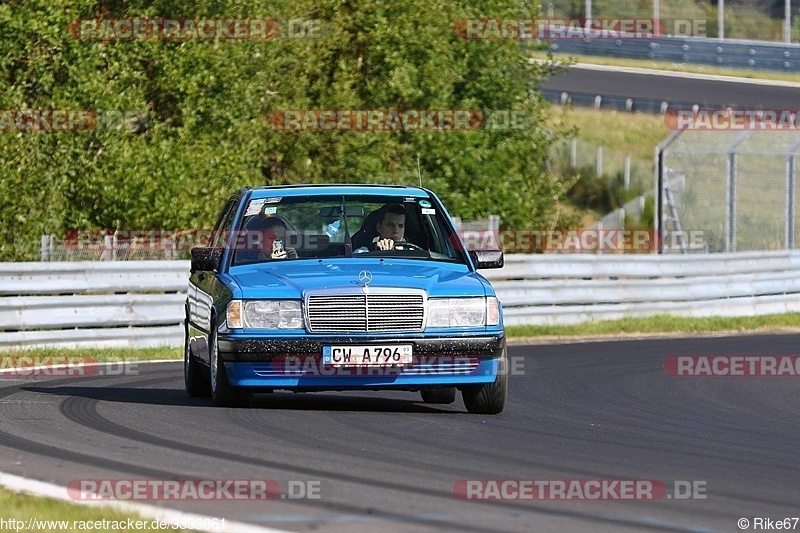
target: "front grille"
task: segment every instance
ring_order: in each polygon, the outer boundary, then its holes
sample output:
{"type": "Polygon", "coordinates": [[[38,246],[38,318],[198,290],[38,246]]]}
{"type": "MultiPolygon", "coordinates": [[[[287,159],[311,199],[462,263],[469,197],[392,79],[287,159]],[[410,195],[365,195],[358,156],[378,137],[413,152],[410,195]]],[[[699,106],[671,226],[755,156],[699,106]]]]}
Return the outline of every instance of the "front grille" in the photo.
{"type": "Polygon", "coordinates": [[[424,297],[420,294],[333,294],[329,295],[309,295],[306,304],[309,328],[313,332],[415,332],[422,331],[424,322],[424,297]]]}

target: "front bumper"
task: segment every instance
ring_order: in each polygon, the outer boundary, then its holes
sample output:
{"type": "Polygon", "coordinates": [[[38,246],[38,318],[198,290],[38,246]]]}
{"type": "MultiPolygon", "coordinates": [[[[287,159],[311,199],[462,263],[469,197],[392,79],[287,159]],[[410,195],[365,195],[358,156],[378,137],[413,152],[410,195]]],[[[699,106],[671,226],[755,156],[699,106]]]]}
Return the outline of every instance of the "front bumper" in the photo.
{"type": "Polygon", "coordinates": [[[391,389],[416,390],[423,386],[459,386],[494,382],[506,347],[506,340],[503,334],[462,337],[449,336],[416,338],[375,336],[337,337],[258,338],[220,334],[218,342],[220,358],[224,363],[230,384],[236,386],[272,389],[310,390],[391,389]],[[415,362],[404,367],[335,367],[321,365],[322,348],[326,345],[346,345],[411,344],[415,362]]]}

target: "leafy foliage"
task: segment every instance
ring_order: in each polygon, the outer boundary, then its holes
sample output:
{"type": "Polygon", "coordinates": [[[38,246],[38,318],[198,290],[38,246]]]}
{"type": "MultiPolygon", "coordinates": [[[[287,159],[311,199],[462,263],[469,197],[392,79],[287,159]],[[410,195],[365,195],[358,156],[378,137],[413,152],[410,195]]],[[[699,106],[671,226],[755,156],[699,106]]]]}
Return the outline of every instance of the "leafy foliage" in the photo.
{"type": "Polygon", "coordinates": [[[453,21],[466,17],[534,17],[536,12],[510,0],[494,2],[431,0],[280,0],[275,2],[200,0],[190,3],[167,0],[30,0],[0,4],[0,110],[43,109],[92,110],[126,118],[88,131],[0,131],[3,159],[0,177],[0,260],[35,260],[41,234],[63,235],[68,229],[174,229],[211,226],[229,193],[242,186],[335,182],[417,184],[417,156],[426,186],[441,195],[452,214],[470,219],[498,213],[507,229],[546,229],[558,221],[557,201],[565,192],[560,180],[545,170],[545,159],[552,137],[543,126],[545,105],[535,90],[553,67],[552,63],[531,63],[517,41],[462,40],[453,33],[453,21]],[[330,32],[323,39],[279,39],[268,41],[92,41],[73,39],[68,32],[70,22],[78,18],[135,18],[311,18],[329,21],[330,32]],[[289,109],[392,109],[524,110],[530,126],[514,130],[454,132],[282,132],[268,122],[272,112],[289,109]]]}

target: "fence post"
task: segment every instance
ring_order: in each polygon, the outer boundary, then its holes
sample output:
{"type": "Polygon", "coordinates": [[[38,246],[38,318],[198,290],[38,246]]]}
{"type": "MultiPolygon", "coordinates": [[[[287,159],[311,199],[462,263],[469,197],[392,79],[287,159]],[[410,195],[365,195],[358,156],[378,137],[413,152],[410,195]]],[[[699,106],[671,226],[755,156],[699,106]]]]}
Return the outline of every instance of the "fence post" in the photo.
{"type": "Polygon", "coordinates": [[[624,186],[626,190],[630,190],[630,175],[631,155],[627,152],[624,157],[624,186]]]}
{"type": "Polygon", "coordinates": [[[52,255],[51,253],[53,249],[53,236],[49,235],[41,235],[41,261],[46,262],[51,261],[52,255]]]}
{"type": "Polygon", "coordinates": [[[595,172],[597,176],[603,176],[603,150],[602,146],[597,146],[596,151],[596,167],[595,172]]]}
{"type": "Polygon", "coordinates": [[[794,200],[795,191],[796,157],[793,153],[787,158],[786,173],[786,220],[785,243],[785,249],[794,249],[794,215],[795,211],[794,200]]]}
{"type": "Polygon", "coordinates": [[[597,237],[598,246],[597,253],[602,255],[603,251],[603,227],[604,225],[602,220],[597,222],[598,238],[597,237]]]}
{"type": "Polygon", "coordinates": [[[734,140],[730,145],[728,149],[727,174],[727,193],[726,198],[727,202],[726,211],[726,237],[725,252],[736,252],[736,176],[737,172],[736,163],[736,151],[741,144],[752,134],[752,131],[745,131],[734,140]]]}
{"type": "Polygon", "coordinates": [[[572,139],[571,143],[570,154],[570,162],[571,168],[577,168],[577,139],[572,139]]]}
{"type": "Polygon", "coordinates": [[[725,251],[730,252],[735,251],[736,211],[735,213],[736,193],[736,152],[730,151],[728,155],[727,166],[727,182],[726,205],[726,225],[725,232],[726,236],[725,251]]]}
{"type": "Polygon", "coordinates": [[[111,235],[104,235],[103,251],[100,257],[100,261],[107,261],[112,260],[113,239],[111,235]]]}

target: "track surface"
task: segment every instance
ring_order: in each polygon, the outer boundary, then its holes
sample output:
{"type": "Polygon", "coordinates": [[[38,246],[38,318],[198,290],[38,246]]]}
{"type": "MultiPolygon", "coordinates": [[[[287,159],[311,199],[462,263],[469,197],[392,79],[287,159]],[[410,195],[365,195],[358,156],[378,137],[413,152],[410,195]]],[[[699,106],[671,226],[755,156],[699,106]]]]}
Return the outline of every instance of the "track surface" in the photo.
{"type": "Polygon", "coordinates": [[[549,79],[542,85],[545,89],[605,96],[613,96],[698,104],[702,107],[719,107],[730,106],[740,109],[755,109],[796,110],[800,101],[800,88],[693,79],[666,75],[638,74],[620,72],[589,70],[573,66],[566,72],[549,79]]]}
{"type": "Polygon", "coordinates": [[[302,531],[605,531],[735,531],[738,518],[769,517],[774,519],[800,515],[799,378],[670,378],[662,368],[669,355],[732,354],[742,355],[797,354],[797,335],[776,335],[703,339],[622,341],[511,348],[510,356],[522,359],[522,375],[512,376],[509,405],[499,417],[467,415],[459,398],[452,406],[428,406],[411,393],[331,393],[262,395],[250,410],[220,409],[184,395],[180,363],[141,365],[137,376],[80,378],[27,382],[0,380],[0,463],[4,471],[65,485],[73,479],[146,478],[226,478],[324,481],[324,499],[314,501],[230,502],[162,502],[158,504],[283,529],[302,531]],[[457,479],[644,479],[706,481],[706,500],[558,502],[478,502],[457,500],[452,491],[457,479]]]}

